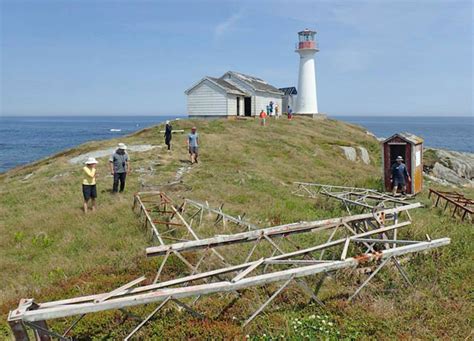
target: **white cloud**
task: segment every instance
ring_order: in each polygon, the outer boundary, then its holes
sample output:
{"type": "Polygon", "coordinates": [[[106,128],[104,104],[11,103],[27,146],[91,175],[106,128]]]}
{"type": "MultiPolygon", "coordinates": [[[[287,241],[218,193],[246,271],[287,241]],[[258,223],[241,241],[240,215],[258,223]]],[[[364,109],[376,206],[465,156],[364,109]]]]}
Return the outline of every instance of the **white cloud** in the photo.
{"type": "Polygon", "coordinates": [[[235,13],[216,26],[214,30],[214,38],[217,39],[221,38],[224,34],[236,26],[236,25],[243,15],[243,11],[242,9],[235,13]]]}

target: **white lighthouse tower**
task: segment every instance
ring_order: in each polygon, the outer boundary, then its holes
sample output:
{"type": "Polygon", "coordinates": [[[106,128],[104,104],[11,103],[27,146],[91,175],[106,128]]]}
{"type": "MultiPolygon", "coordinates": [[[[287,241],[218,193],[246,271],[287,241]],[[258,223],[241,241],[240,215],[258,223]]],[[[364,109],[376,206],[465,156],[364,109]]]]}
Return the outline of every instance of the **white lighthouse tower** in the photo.
{"type": "Polygon", "coordinates": [[[298,33],[299,39],[296,51],[300,56],[299,74],[295,112],[298,115],[310,115],[314,117],[318,114],[315,68],[315,53],[319,51],[317,44],[314,38],[316,31],[313,31],[306,29],[298,33]]]}

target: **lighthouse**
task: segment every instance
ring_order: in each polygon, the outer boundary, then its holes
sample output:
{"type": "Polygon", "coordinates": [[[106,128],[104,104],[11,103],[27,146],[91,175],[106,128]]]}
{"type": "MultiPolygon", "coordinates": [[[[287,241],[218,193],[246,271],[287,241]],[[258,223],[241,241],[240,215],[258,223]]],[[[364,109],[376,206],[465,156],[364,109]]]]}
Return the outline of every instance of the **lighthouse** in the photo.
{"type": "Polygon", "coordinates": [[[298,115],[310,115],[314,117],[318,114],[315,68],[315,53],[319,51],[314,37],[317,32],[306,29],[298,33],[299,40],[296,51],[300,56],[299,74],[295,112],[298,115]]]}

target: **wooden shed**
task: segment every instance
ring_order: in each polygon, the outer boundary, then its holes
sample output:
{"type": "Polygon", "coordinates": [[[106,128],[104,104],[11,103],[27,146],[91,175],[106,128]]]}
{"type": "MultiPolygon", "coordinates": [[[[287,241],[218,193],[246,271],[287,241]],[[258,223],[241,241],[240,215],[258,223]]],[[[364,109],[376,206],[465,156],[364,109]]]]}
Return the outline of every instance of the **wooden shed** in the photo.
{"type": "Polygon", "coordinates": [[[397,156],[402,156],[406,165],[407,169],[412,181],[407,183],[407,194],[417,194],[422,190],[423,178],[423,139],[410,133],[397,133],[382,142],[382,163],[384,179],[385,190],[390,191],[392,190],[392,185],[390,181],[391,173],[391,167],[396,161],[397,156]]]}

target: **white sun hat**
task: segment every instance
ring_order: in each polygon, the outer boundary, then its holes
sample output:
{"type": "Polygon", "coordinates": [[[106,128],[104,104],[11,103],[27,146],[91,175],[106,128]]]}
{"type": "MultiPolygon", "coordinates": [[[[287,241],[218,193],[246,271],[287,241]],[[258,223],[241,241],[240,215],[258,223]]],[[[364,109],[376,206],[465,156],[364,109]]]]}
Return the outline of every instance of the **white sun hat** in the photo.
{"type": "Polygon", "coordinates": [[[401,156],[397,156],[396,160],[400,160],[403,161],[403,157],[401,156]]]}
{"type": "Polygon", "coordinates": [[[171,122],[168,120],[166,120],[166,124],[169,124],[171,122]]]}
{"type": "Polygon", "coordinates": [[[97,164],[98,162],[95,158],[91,157],[89,157],[85,162],[85,164],[97,164]]]}
{"type": "Polygon", "coordinates": [[[127,146],[123,143],[119,143],[118,145],[118,149],[121,149],[126,150],[127,148],[127,146]]]}

